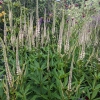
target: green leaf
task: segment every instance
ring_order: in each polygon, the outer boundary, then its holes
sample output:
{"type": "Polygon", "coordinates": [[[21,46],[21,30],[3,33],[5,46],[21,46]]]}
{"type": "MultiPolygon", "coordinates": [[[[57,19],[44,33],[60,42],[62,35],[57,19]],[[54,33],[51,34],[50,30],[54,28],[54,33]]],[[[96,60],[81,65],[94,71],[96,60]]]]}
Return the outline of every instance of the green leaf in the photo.
{"type": "Polygon", "coordinates": [[[57,100],[61,100],[61,98],[58,93],[55,92],[52,94],[54,98],[57,98],[57,100]]]}
{"type": "Polygon", "coordinates": [[[93,85],[93,90],[95,88],[96,80],[94,78],[93,85]]]}
{"type": "Polygon", "coordinates": [[[100,79],[100,73],[99,71],[98,76],[100,79]]]}
{"type": "Polygon", "coordinates": [[[30,85],[29,83],[25,89],[25,95],[30,89],[30,85]]]}
{"type": "Polygon", "coordinates": [[[39,67],[39,63],[35,60],[34,59],[35,68],[38,68],[39,67]]]}
{"type": "Polygon", "coordinates": [[[100,88],[100,84],[99,84],[95,86],[95,89],[99,89],[100,88]]]}
{"type": "Polygon", "coordinates": [[[31,100],[35,100],[41,96],[37,95],[34,95],[31,99],[31,100]]]}
{"type": "Polygon", "coordinates": [[[99,89],[95,89],[97,90],[94,90],[92,94],[91,99],[94,99],[99,91],[99,89]]]}
{"type": "Polygon", "coordinates": [[[47,95],[41,95],[41,96],[44,100],[48,100],[47,95]]]}
{"type": "Polygon", "coordinates": [[[81,84],[84,79],[84,76],[82,76],[80,80],[80,82],[81,84]]]}
{"type": "Polygon", "coordinates": [[[19,97],[21,97],[22,99],[23,95],[19,92],[16,92],[16,96],[19,97]]]}
{"type": "Polygon", "coordinates": [[[67,86],[68,81],[68,77],[65,77],[64,80],[64,87],[67,86]]]}
{"type": "Polygon", "coordinates": [[[90,93],[87,87],[87,95],[90,100],[90,93]]]}
{"type": "Polygon", "coordinates": [[[0,87],[0,96],[3,96],[3,87],[0,87]]]}
{"type": "Polygon", "coordinates": [[[35,86],[33,86],[33,90],[36,94],[40,95],[40,90],[38,89],[41,89],[35,86]]]}
{"type": "Polygon", "coordinates": [[[95,100],[100,100],[100,98],[94,98],[96,99],[92,99],[95,100]]]}

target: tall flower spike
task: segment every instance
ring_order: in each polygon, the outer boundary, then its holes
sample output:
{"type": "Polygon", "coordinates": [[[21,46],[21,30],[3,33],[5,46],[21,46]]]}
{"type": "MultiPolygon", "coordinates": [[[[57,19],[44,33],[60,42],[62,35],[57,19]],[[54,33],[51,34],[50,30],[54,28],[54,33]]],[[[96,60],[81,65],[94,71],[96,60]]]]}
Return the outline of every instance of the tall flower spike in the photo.
{"type": "Polygon", "coordinates": [[[52,30],[52,34],[56,33],[55,32],[55,26],[56,14],[56,3],[55,1],[53,12],[53,21],[52,30]]]}
{"type": "Polygon", "coordinates": [[[13,79],[9,68],[7,56],[6,52],[6,48],[1,38],[0,38],[3,49],[4,63],[5,61],[4,65],[5,63],[5,67],[7,79],[9,86],[11,89],[13,86],[13,79]]]}
{"type": "Polygon", "coordinates": [[[18,36],[19,40],[19,43],[22,47],[23,45],[24,37],[24,33],[22,29],[20,29],[19,32],[18,36]]]}
{"type": "Polygon", "coordinates": [[[30,13],[29,21],[30,20],[28,27],[28,31],[29,43],[29,48],[31,51],[32,43],[33,41],[34,43],[33,30],[33,13],[30,13]]]}
{"type": "Polygon", "coordinates": [[[12,10],[11,5],[10,5],[11,1],[9,1],[10,3],[8,3],[9,16],[9,22],[11,34],[11,44],[13,44],[15,40],[15,38],[13,34],[12,21],[13,20],[12,15],[12,10]]]}
{"type": "Polygon", "coordinates": [[[15,34],[12,34],[13,33],[13,29],[12,28],[11,38],[11,45],[14,46],[15,46],[16,41],[16,37],[15,34]]]}
{"type": "Polygon", "coordinates": [[[10,27],[12,30],[12,9],[9,8],[9,21],[10,27]]]}
{"type": "Polygon", "coordinates": [[[73,75],[72,76],[73,72],[72,74],[73,70],[74,65],[73,67],[74,59],[75,48],[74,47],[73,55],[71,63],[69,75],[68,86],[68,91],[71,91],[72,89],[72,77],[73,75]]]}
{"type": "Polygon", "coordinates": [[[35,44],[34,37],[35,37],[33,33],[34,33],[33,30],[33,23],[34,19],[33,14],[32,12],[30,15],[30,25],[31,37],[31,45],[34,46],[35,46],[35,44]]]}
{"type": "Polygon", "coordinates": [[[65,40],[64,52],[67,53],[65,52],[69,51],[69,45],[70,33],[71,29],[70,31],[70,24],[68,22],[68,30],[66,35],[64,36],[66,37],[65,40]]]}
{"type": "Polygon", "coordinates": [[[38,0],[36,0],[36,37],[38,37],[40,33],[40,27],[39,18],[38,5],[38,0]]]}
{"type": "Polygon", "coordinates": [[[65,54],[68,50],[69,52],[69,39],[67,37],[64,49],[65,54]]]}
{"type": "Polygon", "coordinates": [[[83,60],[85,56],[85,45],[86,44],[82,45],[82,49],[80,54],[79,57],[80,60],[83,60]]]}
{"type": "Polygon", "coordinates": [[[25,41],[23,40],[25,42],[25,46],[27,43],[28,38],[27,40],[28,37],[27,34],[28,32],[28,30],[26,22],[27,22],[26,19],[26,13],[24,8],[24,28],[23,26],[24,30],[23,29],[24,33],[25,41]]]}
{"type": "Polygon", "coordinates": [[[16,40],[16,71],[17,75],[21,75],[22,73],[21,69],[20,68],[19,60],[18,51],[18,37],[16,40]]]}
{"type": "Polygon", "coordinates": [[[7,28],[6,24],[5,15],[4,16],[4,42],[6,46],[7,44],[6,45],[7,42],[7,38],[6,40],[7,32],[7,28]]]}
{"type": "Polygon", "coordinates": [[[49,27],[47,30],[47,37],[45,45],[50,42],[50,37],[49,36],[50,32],[49,31],[49,27]]]}
{"type": "Polygon", "coordinates": [[[44,17],[44,37],[46,37],[46,10],[45,8],[44,17]]]}
{"type": "Polygon", "coordinates": [[[40,30],[39,15],[38,10],[38,0],[36,0],[36,34],[35,32],[36,40],[36,47],[38,47],[39,42],[40,30]]]}
{"type": "MultiPolygon", "coordinates": [[[[8,84],[7,80],[4,81],[6,81],[5,86],[6,92],[5,90],[7,100],[10,100],[9,91],[8,84]]],[[[5,78],[6,80],[7,79],[6,75],[5,78]]]]}
{"type": "Polygon", "coordinates": [[[31,19],[29,17],[28,24],[28,47],[30,51],[31,49],[31,41],[32,43],[31,38],[31,36],[32,32],[31,34],[30,22],[29,20],[31,19]]]}
{"type": "Polygon", "coordinates": [[[24,32],[26,36],[27,32],[27,28],[26,21],[26,17],[25,8],[24,10],[24,32]]]}
{"type": "Polygon", "coordinates": [[[25,33],[24,35],[23,24],[22,26],[23,21],[21,20],[23,20],[22,15],[22,7],[20,11],[21,12],[20,15],[20,28],[18,36],[19,34],[19,42],[22,47],[24,44],[24,37],[25,33]]]}
{"type": "Polygon", "coordinates": [[[58,43],[57,51],[60,53],[61,53],[62,45],[62,36],[64,28],[64,9],[63,12],[62,21],[60,25],[60,30],[58,43]]]}

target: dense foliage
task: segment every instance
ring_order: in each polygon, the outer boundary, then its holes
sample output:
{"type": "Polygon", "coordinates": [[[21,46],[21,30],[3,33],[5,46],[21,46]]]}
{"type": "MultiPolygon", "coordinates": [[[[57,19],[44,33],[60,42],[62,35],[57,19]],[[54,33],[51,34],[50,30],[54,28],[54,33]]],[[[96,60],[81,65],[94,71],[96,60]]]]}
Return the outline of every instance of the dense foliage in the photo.
{"type": "Polygon", "coordinates": [[[64,0],[60,1],[52,0],[15,0],[5,0],[0,6],[0,100],[100,100],[99,95],[100,97],[100,2],[97,0],[90,1],[92,0],[64,0]]]}

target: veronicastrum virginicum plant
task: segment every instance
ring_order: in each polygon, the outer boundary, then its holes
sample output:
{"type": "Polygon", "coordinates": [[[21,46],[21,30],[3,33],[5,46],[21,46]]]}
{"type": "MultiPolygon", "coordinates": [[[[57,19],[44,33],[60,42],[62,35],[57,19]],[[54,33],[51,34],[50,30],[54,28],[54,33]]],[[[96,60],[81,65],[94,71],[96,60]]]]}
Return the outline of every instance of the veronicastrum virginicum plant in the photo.
{"type": "MultiPolygon", "coordinates": [[[[19,22],[13,22],[13,13],[12,4],[10,6],[11,0],[8,5],[9,9],[9,21],[10,33],[6,32],[6,27],[8,27],[6,21],[6,17],[4,24],[4,43],[1,38],[2,44],[5,67],[5,71],[4,75],[6,76],[3,82],[6,95],[3,93],[6,98],[1,97],[1,99],[5,100],[5,98],[14,100],[51,100],[66,100],[89,99],[93,100],[99,98],[99,91],[100,87],[99,80],[100,79],[99,70],[100,63],[97,58],[100,51],[99,50],[96,45],[91,45],[97,42],[97,33],[99,32],[98,23],[95,26],[92,21],[98,22],[96,20],[91,18],[88,23],[89,14],[88,8],[84,8],[84,4],[89,5],[90,0],[82,2],[82,8],[76,8],[72,2],[71,4],[73,5],[71,9],[66,10],[62,5],[60,10],[59,8],[60,14],[58,15],[63,14],[63,16],[58,16],[57,7],[57,1],[54,6],[53,18],[52,27],[49,26],[46,20],[47,18],[47,11],[45,8],[44,15],[44,21],[43,25],[40,25],[39,20],[39,1],[37,0],[36,9],[36,19],[33,20],[33,16],[33,12],[26,14],[25,9],[20,9],[20,13],[19,22]],[[81,16],[83,10],[86,14],[86,16],[81,16]],[[36,28],[34,29],[33,22],[34,20],[36,24],[36,28]],[[10,34],[11,41],[9,42],[8,34],[10,34]],[[68,23],[64,21],[69,17],[68,23]],[[59,19],[60,25],[57,22],[59,19]],[[19,29],[15,31],[16,27],[19,29]],[[77,12],[74,11],[77,9],[77,12]],[[94,36],[95,33],[95,38],[94,36]],[[13,51],[12,49],[13,46],[13,51]]],[[[97,5],[97,1],[94,5],[97,5]]],[[[99,16],[98,19],[99,22],[99,16]]]]}

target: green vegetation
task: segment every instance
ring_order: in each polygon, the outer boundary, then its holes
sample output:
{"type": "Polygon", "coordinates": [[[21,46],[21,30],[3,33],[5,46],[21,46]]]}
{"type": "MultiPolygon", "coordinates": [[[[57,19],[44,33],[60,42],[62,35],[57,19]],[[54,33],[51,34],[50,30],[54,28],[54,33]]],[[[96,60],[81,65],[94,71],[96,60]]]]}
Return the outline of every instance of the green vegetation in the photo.
{"type": "Polygon", "coordinates": [[[100,2],[97,0],[70,0],[72,1],[62,0],[58,1],[54,0],[15,0],[17,1],[11,0],[4,0],[4,2],[0,4],[0,100],[100,100],[99,95],[100,97],[100,2]]]}

